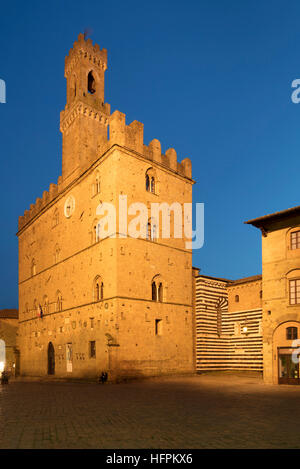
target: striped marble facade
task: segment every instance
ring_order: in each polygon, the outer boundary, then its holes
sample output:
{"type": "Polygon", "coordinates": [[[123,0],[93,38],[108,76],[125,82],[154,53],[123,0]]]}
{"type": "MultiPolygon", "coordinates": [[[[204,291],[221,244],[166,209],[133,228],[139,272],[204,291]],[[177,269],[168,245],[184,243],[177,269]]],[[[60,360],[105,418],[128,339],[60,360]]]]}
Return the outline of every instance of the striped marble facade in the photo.
{"type": "Polygon", "coordinates": [[[243,370],[262,371],[263,367],[262,354],[262,338],[261,327],[262,311],[261,307],[249,309],[244,308],[240,311],[231,311],[228,307],[228,287],[236,284],[232,281],[201,275],[195,275],[195,307],[196,329],[196,368],[198,372],[212,370],[243,370]]]}

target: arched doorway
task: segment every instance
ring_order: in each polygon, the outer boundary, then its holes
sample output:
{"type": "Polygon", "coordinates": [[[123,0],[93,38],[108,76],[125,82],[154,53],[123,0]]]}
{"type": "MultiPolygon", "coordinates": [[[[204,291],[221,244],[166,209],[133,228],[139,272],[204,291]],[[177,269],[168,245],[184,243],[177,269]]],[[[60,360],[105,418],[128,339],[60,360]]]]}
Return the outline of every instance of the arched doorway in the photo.
{"type": "Polygon", "coordinates": [[[48,347],[48,375],[54,375],[55,373],[55,354],[54,347],[52,343],[53,342],[49,342],[48,347]]]}
{"type": "Polygon", "coordinates": [[[274,382],[278,382],[278,384],[285,384],[300,385],[299,361],[300,353],[299,343],[300,335],[300,325],[299,321],[287,321],[278,325],[274,332],[273,339],[273,356],[274,354],[273,366],[274,382]]]}

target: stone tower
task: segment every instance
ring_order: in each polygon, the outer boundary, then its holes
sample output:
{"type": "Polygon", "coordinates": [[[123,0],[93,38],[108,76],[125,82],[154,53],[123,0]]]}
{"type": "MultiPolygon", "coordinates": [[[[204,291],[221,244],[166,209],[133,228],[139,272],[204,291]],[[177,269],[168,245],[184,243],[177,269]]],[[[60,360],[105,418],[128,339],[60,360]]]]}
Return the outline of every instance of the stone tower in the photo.
{"type": "Polygon", "coordinates": [[[91,39],[85,40],[83,34],[79,34],[78,39],[73,46],[65,60],[65,77],[67,81],[67,102],[65,108],[60,117],[60,127],[63,137],[62,174],[63,179],[73,179],[77,176],[91,163],[97,152],[97,144],[107,138],[107,128],[110,111],[110,106],[104,102],[104,76],[107,65],[107,49],[100,50],[99,45],[93,45],[91,39]]]}
{"type": "Polygon", "coordinates": [[[63,136],[62,175],[19,219],[19,264],[20,358],[21,374],[85,377],[97,377],[101,371],[106,370],[110,379],[135,376],[144,376],[193,371],[192,253],[185,245],[185,240],[172,235],[167,240],[161,236],[158,225],[147,219],[147,237],[130,237],[125,226],[120,226],[118,212],[120,196],[127,197],[128,207],[140,202],[149,208],[152,203],[169,204],[166,215],[171,219],[175,218],[171,206],[175,202],[181,205],[192,202],[191,162],[187,157],[179,164],[175,150],[171,148],[162,154],[160,142],[155,139],[145,146],[143,139],[143,124],[135,120],[127,126],[125,115],[117,110],[110,116],[110,106],[104,103],[104,74],[107,62],[106,50],[79,36],[65,61],[65,76],[67,80],[67,101],[65,109],[61,114],[61,129],[63,136]],[[115,231],[102,238],[97,230],[99,220],[98,208],[109,202],[117,211],[115,231]]]}

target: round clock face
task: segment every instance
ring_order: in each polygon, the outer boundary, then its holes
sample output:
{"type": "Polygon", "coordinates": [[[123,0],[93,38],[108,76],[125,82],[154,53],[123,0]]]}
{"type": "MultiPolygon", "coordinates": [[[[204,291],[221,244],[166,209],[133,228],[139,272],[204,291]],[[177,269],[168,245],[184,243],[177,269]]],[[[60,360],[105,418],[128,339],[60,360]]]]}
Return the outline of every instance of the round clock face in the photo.
{"type": "Polygon", "coordinates": [[[71,217],[75,209],[75,199],[73,196],[69,196],[66,201],[64,207],[64,213],[67,218],[71,217]]]}

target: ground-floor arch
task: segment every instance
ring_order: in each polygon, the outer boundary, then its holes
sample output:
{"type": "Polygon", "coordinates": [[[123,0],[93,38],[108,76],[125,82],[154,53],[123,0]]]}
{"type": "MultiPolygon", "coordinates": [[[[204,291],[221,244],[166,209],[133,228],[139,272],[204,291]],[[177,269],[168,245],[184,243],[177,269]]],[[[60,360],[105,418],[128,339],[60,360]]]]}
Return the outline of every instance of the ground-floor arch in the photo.
{"type": "Polygon", "coordinates": [[[52,342],[49,342],[48,347],[48,375],[54,375],[55,373],[55,351],[52,342]]]}
{"type": "Polygon", "coordinates": [[[300,385],[299,359],[300,355],[300,321],[291,320],[283,322],[277,326],[274,332],[273,337],[273,382],[280,384],[300,385]]]}

